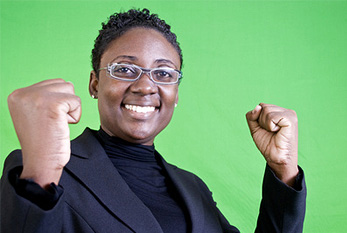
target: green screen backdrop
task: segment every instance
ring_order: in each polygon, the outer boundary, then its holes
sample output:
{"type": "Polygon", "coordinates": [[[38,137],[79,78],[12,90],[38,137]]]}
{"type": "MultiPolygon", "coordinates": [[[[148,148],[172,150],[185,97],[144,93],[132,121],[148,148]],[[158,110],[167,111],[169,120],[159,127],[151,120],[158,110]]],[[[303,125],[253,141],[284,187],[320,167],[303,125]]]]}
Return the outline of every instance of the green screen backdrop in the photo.
{"type": "Polygon", "coordinates": [[[244,232],[254,232],[260,202],[262,178],[265,166],[264,160],[253,144],[244,115],[260,102],[271,103],[296,110],[299,118],[299,163],[304,169],[308,188],[307,211],[304,227],[306,233],[347,232],[347,139],[346,108],[347,92],[347,1],[178,1],[1,1],[1,73],[0,94],[1,98],[0,165],[12,150],[20,147],[8,111],[6,99],[13,90],[49,78],[62,78],[75,83],[75,90],[82,100],[82,118],[79,124],[70,126],[72,139],[80,134],[86,126],[99,129],[99,120],[96,101],[89,96],[88,89],[89,73],[91,69],[90,56],[93,43],[103,22],[112,13],[121,10],[146,7],[166,20],[177,35],[182,47],[184,60],[183,71],[184,78],[179,88],[180,99],[171,123],[155,141],[156,148],[170,162],[199,175],[207,184],[212,191],[220,209],[230,222],[244,232]]]}

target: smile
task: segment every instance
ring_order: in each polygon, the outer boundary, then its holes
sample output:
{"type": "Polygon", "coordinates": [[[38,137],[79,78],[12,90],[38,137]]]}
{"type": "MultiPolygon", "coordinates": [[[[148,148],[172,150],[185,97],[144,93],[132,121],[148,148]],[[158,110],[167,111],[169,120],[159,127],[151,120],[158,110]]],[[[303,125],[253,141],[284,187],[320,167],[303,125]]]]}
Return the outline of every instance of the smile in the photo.
{"type": "Polygon", "coordinates": [[[133,105],[125,104],[125,108],[132,111],[139,113],[146,113],[155,111],[155,107],[151,106],[141,106],[133,105]]]}

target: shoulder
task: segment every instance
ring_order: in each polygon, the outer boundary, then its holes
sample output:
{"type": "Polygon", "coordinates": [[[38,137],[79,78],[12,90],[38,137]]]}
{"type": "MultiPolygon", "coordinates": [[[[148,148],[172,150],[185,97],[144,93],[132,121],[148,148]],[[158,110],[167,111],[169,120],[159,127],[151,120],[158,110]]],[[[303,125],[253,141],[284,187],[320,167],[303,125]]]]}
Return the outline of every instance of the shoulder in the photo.
{"type": "Polygon", "coordinates": [[[191,172],[184,169],[180,168],[175,165],[168,163],[164,162],[166,163],[166,167],[168,171],[170,170],[174,172],[180,179],[182,181],[187,185],[189,185],[192,187],[194,186],[203,191],[207,194],[210,195],[212,194],[205,182],[197,175],[191,172]]]}
{"type": "Polygon", "coordinates": [[[180,175],[183,176],[187,177],[191,179],[202,181],[197,175],[187,170],[180,168],[173,164],[169,163],[167,163],[167,162],[163,160],[164,164],[164,166],[165,166],[167,170],[171,170],[180,175]]]}

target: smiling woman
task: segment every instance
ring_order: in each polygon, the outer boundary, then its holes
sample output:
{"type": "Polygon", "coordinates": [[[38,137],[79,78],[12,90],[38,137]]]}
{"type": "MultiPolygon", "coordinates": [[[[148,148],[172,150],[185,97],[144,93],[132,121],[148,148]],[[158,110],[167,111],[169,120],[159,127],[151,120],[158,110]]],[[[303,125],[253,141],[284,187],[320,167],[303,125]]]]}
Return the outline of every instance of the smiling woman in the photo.
{"type": "MultiPolygon", "coordinates": [[[[81,99],[75,95],[73,84],[60,79],[46,80],[28,87],[16,90],[8,98],[9,110],[22,148],[8,155],[1,181],[1,208],[7,210],[7,215],[1,214],[1,232],[146,232],[150,233],[173,232],[239,232],[237,228],[231,225],[218,209],[209,189],[197,176],[167,163],[154,147],[154,138],[169,124],[178,101],[178,89],[181,76],[182,58],[181,50],[175,36],[168,25],[156,15],[145,9],[113,14],[100,31],[92,53],[93,69],[90,74],[89,91],[91,96],[97,100],[100,117],[100,129],[96,131],[88,128],[77,138],[70,142],[68,123],[77,123],[81,116],[81,99]]],[[[297,163],[297,119],[295,111],[268,104],[260,104],[245,115],[255,143],[267,162],[263,186],[263,198],[261,203],[256,232],[302,232],[305,211],[306,189],[303,172],[297,163]]]]}
{"type": "MultiPolygon", "coordinates": [[[[170,121],[174,110],[175,105],[178,101],[178,84],[158,85],[151,80],[150,75],[146,74],[138,76],[139,79],[132,82],[128,82],[112,79],[110,73],[100,71],[98,77],[96,71],[91,71],[90,92],[99,99],[98,104],[102,129],[110,135],[118,137],[130,142],[148,145],[152,145],[156,135],[164,129],[170,121]],[[150,107],[155,110],[145,112],[145,107],[150,107]]],[[[112,42],[105,51],[101,58],[100,66],[104,67],[111,63],[118,63],[133,64],[148,68],[164,68],[179,69],[181,66],[180,57],[173,45],[157,30],[140,27],[134,27],[112,42]]]]}

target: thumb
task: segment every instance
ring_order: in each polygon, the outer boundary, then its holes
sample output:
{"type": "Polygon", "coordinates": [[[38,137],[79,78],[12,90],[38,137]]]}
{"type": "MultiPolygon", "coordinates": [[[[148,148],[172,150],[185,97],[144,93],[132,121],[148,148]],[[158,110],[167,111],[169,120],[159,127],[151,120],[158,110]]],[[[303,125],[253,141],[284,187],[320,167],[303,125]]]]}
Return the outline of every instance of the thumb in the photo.
{"type": "Polygon", "coordinates": [[[253,133],[259,126],[259,124],[258,120],[262,109],[261,105],[257,105],[254,109],[246,113],[246,117],[248,125],[252,135],[253,135],[253,133]]]}
{"type": "Polygon", "coordinates": [[[79,122],[81,115],[81,102],[79,97],[75,96],[73,96],[69,103],[69,112],[67,114],[68,119],[68,123],[73,124],[75,124],[79,122]]]}

